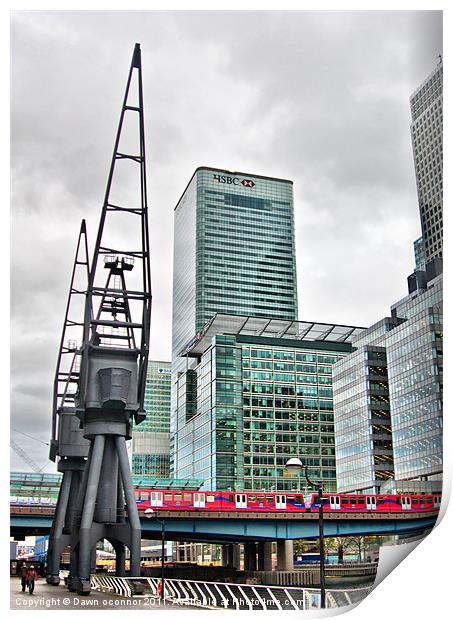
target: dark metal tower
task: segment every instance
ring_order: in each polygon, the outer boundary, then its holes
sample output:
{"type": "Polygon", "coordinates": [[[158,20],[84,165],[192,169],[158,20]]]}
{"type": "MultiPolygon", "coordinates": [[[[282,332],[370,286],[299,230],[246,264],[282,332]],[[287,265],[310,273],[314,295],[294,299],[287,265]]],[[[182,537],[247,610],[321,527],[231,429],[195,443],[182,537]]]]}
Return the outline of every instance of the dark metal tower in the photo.
{"type": "Polygon", "coordinates": [[[58,456],[58,471],[63,472],[63,477],[49,539],[47,558],[47,582],[53,585],[59,585],[60,556],[63,550],[71,542],[71,526],[81,479],[89,449],[89,442],[83,436],[75,408],[75,399],[79,383],[80,347],[82,336],[84,304],[89,275],[88,249],[85,220],[82,220],[74,261],[55,374],[52,413],[52,433],[49,458],[54,462],[58,456]]]}
{"type": "Polygon", "coordinates": [[[125,546],[130,550],[130,576],[140,576],[140,541],[141,531],[125,440],[130,439],[132,419],[138,425],[146,416],[143,405],[149,344],[151,301],[143,100],[140,45],[136,44],[129,73],[90,273],[85,306],[84,329],[78,393],[75,398],[76,412],[85,438],[90,441],[90,449],[78,497],[71,544],[71,577],[68,581],[69,588],[83,594],[90,593],[90,559],[97,541],[104,538],[110,541],[115,550],[117,575],[125,575],[125,546]],[[107,274],[102,278],[100,267],[102,262],[107,274]],[[132,82],[136,85],[134,100],[132,82]],[[130,182],[135,173],[136,181],[130,182]]]}

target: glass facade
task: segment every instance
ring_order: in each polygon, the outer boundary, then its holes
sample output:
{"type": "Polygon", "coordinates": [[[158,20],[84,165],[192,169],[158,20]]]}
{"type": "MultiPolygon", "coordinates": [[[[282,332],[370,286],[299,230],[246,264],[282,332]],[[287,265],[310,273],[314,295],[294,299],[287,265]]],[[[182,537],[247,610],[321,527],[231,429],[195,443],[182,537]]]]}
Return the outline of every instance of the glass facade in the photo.
{"type": "Polygon", "coordinates": [[[132,443],[132,473],[136,475],[146,475],[161,478],[168,478],[170,474],[169,440],[170,426],[171,382],[171,362],[153,361],[148,361],[144,403],[147,416],[143,422],[133,428],[132,443]]]}
{"type": "Polygon", "coordinates": [[[416,270],[421,271],[425,270],[426,264],[425,251],[425,247],[423,237],[421,237],[414,241],[413,245],[414,249],[415,267],[416,270]]]}
{"type": "Polygon", "coordinates": [[[443,135],[443,65],[441,61],[436,68],[420,86],[410,98],[411,114],[412,118],[411,133],[422,232],[425,248],[425,258],[427,263],[435,257],[442,257],[443,235],[443,135]]]}
{"type": "MultiPolygon", "coordinates": [[[[349,342],[286,339],[247,335],[239,331],[235,334],[214,334],[198,358],[196,366],[188,371],[193,376],[188,380],[186,370],[180,373],[178,379],[177,422],[179,439],[175,452],[176,475],[180,478],[192,477],[204,479],[203,488],[209,490],[278,490],[299,488],[306,483],[291,475],[284,466],[291,456],[299,456],[310,468],[311,478],[323,480],[326,491],[334,491],[336,486],[332,386],[332,368],[337,361],[352,352],[349,342]],[[187,409],[188,401],[193,405],[187,409]]],[[[324,326],[324,333],[334,330],[335,326],[324,326]]],[[[194,345],[194,350],[199,353],[198,345],[194,345]]]]}
{"type": "Polygon", "coordinates": [[[427,289],[415,291],[392,307],[392,316],[383,320],[353,339],[354,352],[334,366],[333,376],[337,475],[338,489],[343,492],[356,490],[378,492],[387,487],[390,480],[406,481],[418,479],[431,483],[442,478],[442,275],[427,283],[427,289]]]}
{"type": "Polygon", "coordinates": [[[417,295],[412,295],[395,305],[392,309],[396,315],[406,319],[398,328],[389,333],[386,344],[387,351],[394,453],[395,478],[400,479],[421,478],[442,479],[442,416],[443,376],[442,275],[428,283],[427,290],[417,295]]]}
{"type": "MultiPolygon", "coordinates": [[[[358,349],[333,367],[334,407],[334,418],[336,449],[337,484],[339,492],[359,491],[379,494],[383,480],[394,479],[393,455],[386,348],[368,344],[358,344],[367,337],[362,335],[354,344],[358,349]]],[[[368,331],[368,343],[380,342],[388,331],[398,323],[397,319],[386,318],[368,331]]]]}

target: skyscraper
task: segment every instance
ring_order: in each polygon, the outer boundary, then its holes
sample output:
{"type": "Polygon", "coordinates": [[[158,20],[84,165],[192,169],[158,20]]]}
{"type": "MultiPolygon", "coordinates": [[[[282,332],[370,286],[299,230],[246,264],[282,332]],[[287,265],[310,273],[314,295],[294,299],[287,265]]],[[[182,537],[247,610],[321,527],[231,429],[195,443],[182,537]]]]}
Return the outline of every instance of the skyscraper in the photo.
{"type": "Polygon", "coordinates": [[[132,473],[136,475],[163,478],[169,478],[169,444],[171,377],[171,366],[170,362],[154,361],[148,362],[144,404],[147,414],[146,420],[139,425],[134,427],[132,439],[132,473]]]}
{"type": "Polygon", "coordinates": [[[216,313],[221,313],[278,318],[292,320],[297,319],[297,296],[293,204],[293,185],[291,181],[200,166],[194,173],[175,209],[173,299],[173,360],[183,348],[216,313]]]}
{"type": "Polygon", "coordinates": [[[443,173],[442,169],[443,157],[443,64],[441,60],[434,70],[410,97],[411,117],[412,115],[411,133],[421,225],[425,249],[425,259],[427,263],[437,257],[442,257],[443,235],[443,219],[442,215],[443,199],[443,173]]]}

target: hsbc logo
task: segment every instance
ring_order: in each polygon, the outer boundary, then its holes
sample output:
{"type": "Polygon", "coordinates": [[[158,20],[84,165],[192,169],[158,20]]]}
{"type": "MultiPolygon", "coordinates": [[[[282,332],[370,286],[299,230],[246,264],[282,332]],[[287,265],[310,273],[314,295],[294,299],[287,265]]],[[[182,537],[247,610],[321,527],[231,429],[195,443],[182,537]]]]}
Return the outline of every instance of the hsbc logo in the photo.
{"type": "Polygon", "coordinates": [[[213,181],[225,184],[234,185],[238,185],[240,184],[245,187],[252,188],[256,185],[251,179],[244,179],[240,180],[240,179],[236,177],[232,177],[224,175],[213,175],[213,181]]]}

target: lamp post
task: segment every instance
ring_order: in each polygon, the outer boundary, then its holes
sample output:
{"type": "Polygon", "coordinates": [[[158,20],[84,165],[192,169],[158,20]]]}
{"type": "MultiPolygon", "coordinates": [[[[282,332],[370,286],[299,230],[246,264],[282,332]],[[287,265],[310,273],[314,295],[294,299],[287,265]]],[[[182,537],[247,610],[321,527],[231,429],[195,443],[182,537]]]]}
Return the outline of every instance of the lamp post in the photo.
{"type": "Polygon", "coordinates": [[[148,518],[155,518],[161,525],[161,545],[162,543],[161,552],[161,585],[160,598],[162,602],[164,602],[165,594],[165,524],[164,520],[158,519],[156,512],[151,508],[145,509],[145,516],[148,518]]]}
{"type": "MultiPolygon", "coordinates": [[[[322,482],[315,483],[308,477],[308,469],[307,465],[304,472],[307,484],[315,488],[318,494],[319,508],[318,512],[319,516],[319,541],[320,563],[320,607],[325,608],[326,597],[325,580],[325,561],[324,538],[323,509],[324,503],[327,499],[323,495],[323,491],[322,482]]],[[[301,471],[303,467],[302,461],[298,457],[293,457],[287,461],[286,466],[287,469],[301,471]]]]}

